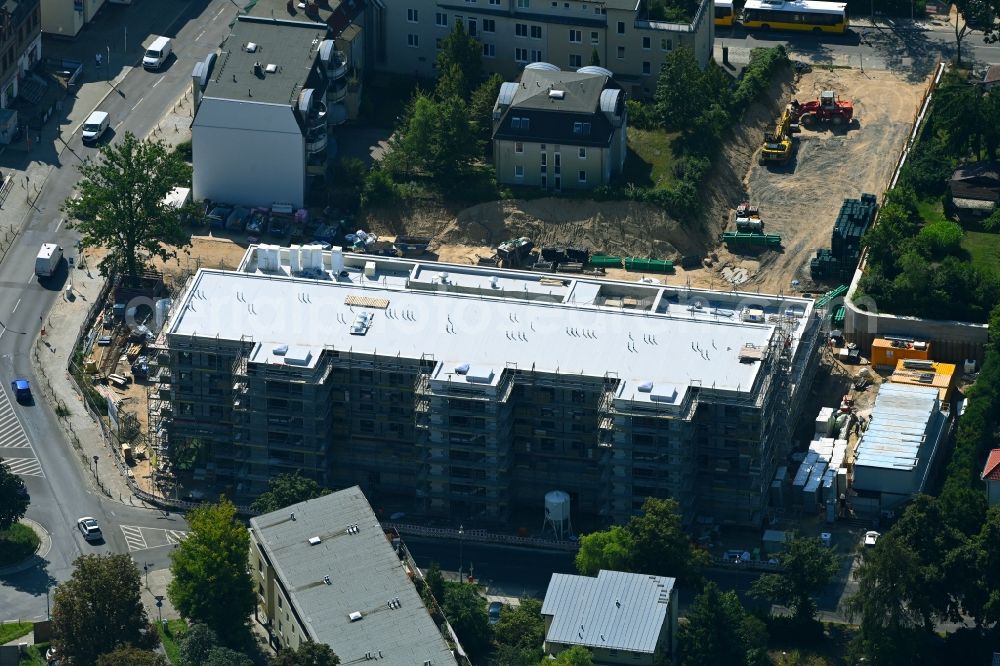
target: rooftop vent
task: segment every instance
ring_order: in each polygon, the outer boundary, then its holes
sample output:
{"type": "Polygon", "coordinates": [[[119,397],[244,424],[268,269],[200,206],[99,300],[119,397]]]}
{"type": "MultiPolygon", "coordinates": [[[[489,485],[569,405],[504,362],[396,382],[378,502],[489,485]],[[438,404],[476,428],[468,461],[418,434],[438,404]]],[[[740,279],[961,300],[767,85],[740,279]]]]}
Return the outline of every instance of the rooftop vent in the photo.
{"type": "Polygon", "coordinates": [[[641,392],[650,393],[653,388],[653,382],[649,381],[642,381],[638,386],[638,390],[641,392]]]}
{"type": "Polygon", "coordinates": [[[355,534],[359,533],[360,530],[358,524],[351,524],[353,525],[348,525],[346,529],[346,533],[351,534],[355,534]]]}
{"type": "Polygon", "coordinates": [[[273,347],[272,351],[274,355],[281,356],[285,355],[288,351],[289,347],[287,344],[280,344],[273,347]]]}
{"type": "Polygon", "coordinates": [[[332,583],[329,575],[325,575],[323,578],[324,583],[327,585],[332,585],[332,583]]]}
{"type": "Polygon", "coordinates": [[[257,52],[258,46],[256,43],[252,42],[248,42],[246,45],[246,52],[251,53],[257,52]]]}
{"type": "Polygon", "coordinates": [[[321,543],[321,538],[318,536],[314,536],[308,539],[309,544],[313,546],[317,545],[321,543]]]}
{"type": "Polygon", "coordinates": [[[359,611],[355,611],[350,613],[349,614],[349,618],[351,622],[355,622],[359,621],[363,619],[363,614],[359,611]]]}
{"type": "Polygon", "coordinates": [[[387,601],[387,608],[392,609],[398,609],[401,607],[401,603],[398,597],[397,598],[391,599],[387,601]]]}
{"type": "Polygon", "coordinates": [[[565,91],[561,90],[557,90],[553,89],[554,90],[550,90],[548,94],[550,99],[563,100],[565,95],[565,91]]]}
{"type": "Polygon", "coordinates": [[[372,313],[366,312],[361,312],[355,317],[350,330],[351,335],[365,335],[371,326],[373,317],[372,313]]]}
{"type": "Polygon", "coordinates": [[[265,66],[265,72],[270,73],[276,73],[278,68],[276,64],[270,63],[265,66]]]}

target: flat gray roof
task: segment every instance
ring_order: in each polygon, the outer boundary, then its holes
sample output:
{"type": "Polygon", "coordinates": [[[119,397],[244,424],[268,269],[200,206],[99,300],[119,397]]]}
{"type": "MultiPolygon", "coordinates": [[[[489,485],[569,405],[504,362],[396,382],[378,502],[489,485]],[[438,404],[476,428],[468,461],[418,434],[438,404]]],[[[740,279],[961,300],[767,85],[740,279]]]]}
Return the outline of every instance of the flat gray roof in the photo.
{"type": "Polygon", "coordinates": [[[435,665],[456,663],[450,649],[433,621],[362,491],[356,486],[250,519],[251,531],[267,556],[312,641],[330,645],[345,665],[365,660],[366,653],[377,653],[380,665],[411,666],[429,661],[435,665]],[[349,616],[357,611],[363,618],[353,622],[349,616]],[[309,540],[315,537],[320,541],[312,546],[309,540]]]}
{"type": "Polygon", "coordinates": [[[222,46],[222,54],[215,66],[213,78],[207,83],[204,95],[208,97],[251,102],[288,105],[296,101],[315,62],[320,42],[327,36],[327,25],[285,21],[266,21],[241,17],[233,26],[232,31],[222,46]],[[275,71],[255,75],[254,66],[257,62],[265,67],[275,64],[275,71]],[[245,46],[250,43],[257,44],[256,52],[248,52],[245,46]]]}
{"type": "Polygon", "coordinates": [[[542,614],[553,616],[545,640],[554,643],[648,653],[654,652],[664,623],[669,617],[670,596],[675,582],[675,578],[601,570],[596,578],[554,573],[543,601],[542,614]]]}
{"type": "Polygon", "coordinates": [[[691,384],[718,391],[748,392],[753,389],[761,363],[740,358],[744,347],[767,348],[780,317],[789,322],[793,348],[812,314],[812,300],[714,291],[556,275],[342,254],[343,271],[331,271],[332,252],[322,252],[323,270],[289,275],[285,256],[279,269],[262,271],[252,246],[239,272],[201,269],[174,305],[166,335],[260,343],[251,361],[302,366],[314,365],[324,350],[435,360],[449,373],[464,363],[493,371],[496,378],[506,367],[602,378],[607,373],[622,380],[618,398],[679,404],[691,384]],[[290,362],[278,351],[283,345],[312,351],[307,362],[290,362]],[[749,305],[763,307],[767,315],[762,322],[743,321],[742,311],[749,305]],[[360,314],[371,317],[362,335],[355,327],[360,314]]]}

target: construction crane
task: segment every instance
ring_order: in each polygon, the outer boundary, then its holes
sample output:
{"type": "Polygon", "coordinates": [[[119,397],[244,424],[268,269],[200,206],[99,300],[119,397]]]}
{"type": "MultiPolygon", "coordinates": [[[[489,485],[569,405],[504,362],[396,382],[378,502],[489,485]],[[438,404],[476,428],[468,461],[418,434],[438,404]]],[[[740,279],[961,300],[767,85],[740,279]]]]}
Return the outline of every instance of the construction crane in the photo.
{"type": "Polygon", "coordinates": [[[791,122],[794,111],[791,104],[786,106],[773,131],[765,134],[764,140],[759,159],[761,165],[770,163],[785,164],[791,159],[793,147],[790,132],[791,122]]]}
{"type": "Polygon", "coordinates": [[[853,120],[853,102],[849,100],[841,100],[832,90],[822,91],[818,99],[803,103],[793,100],[791,104],[792,122],[805,127],[810,127],[820,123],[828,122],[834,125],[847,125],[853,120]]]}

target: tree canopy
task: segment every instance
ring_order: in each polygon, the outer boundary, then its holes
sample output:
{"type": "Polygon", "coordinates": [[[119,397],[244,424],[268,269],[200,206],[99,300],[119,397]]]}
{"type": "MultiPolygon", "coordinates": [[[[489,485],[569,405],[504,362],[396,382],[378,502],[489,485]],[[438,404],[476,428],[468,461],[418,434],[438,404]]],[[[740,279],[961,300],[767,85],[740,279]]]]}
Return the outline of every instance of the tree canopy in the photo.
{"type": "Polygon", "coordinates": [[[218,636],[215,631],[203,624],[198,623],[190,626],[179,642],[179,662],[176,666],[253,666],[253,660],[247,655],[224,646],[220,645],[218,636]]]}
{"type": "Polygon", "coordinates": [[[953,3],[962,20],[956,21],[953,27],[956,41],[956,62],[958,66],[962,67],[962,55],[961,51],[964,38],[973,31],[979,31],[983,33],[985,41],[989,42],[996,41],[996,33],[995,20],[1000,11],[1000,0],[955,0],[953,3]]]}
{"type": "Polygon", "coordinates": [[[252,510],[262,513],[269,513],[300,502],[318,498],[330,493],[330,489],[325,489],[312,479],[302,476],[299,471],[281,474],[269,480],[267,490],[256,498],[251,506],[252,510]]]}
{"type": "Polygon", "coordinates": [[[541,659],[540,666],[592,666],[593,661],[591,652],[587,648],[578,645],[570,648],[559,653],[554,660],[546,659],[541,659]]]}
{"type": "Polygon", "coordinates": [[[677,500],[648,497],[645,501],[640,515],[633,516],[626,526],[613,526],[608,530],[584,535],[580,540],[580,548],[576,557],[576,567],[581,574],[594,575],[601,569],[625,571],[653,575],[673,576],[685,582],[696,581],[700,576],[701,569],[709,562],[707,552],[695,546],[683,530],[677,500]]]}
{"type": "Polygon", "coordinates": [[[96,666],[170,666],[164,655],[130,646],[124,646],[97,657],[96,666]]]}
{"type": "Polygon", "coordinates": [[[543,657],[543,644],[545,636],[544,620],[541,615],[541,601],[530,598],[522,598],[517,606],[505,606],[497,623],[493,625],[494,661],[499,664],[535,664],[543,657]]]}
{"type": "Polygon", "coordinates": [[[190,241],[181,221],[185,211],[163,203],[164,197],[174,188],[190,181],[189,168],[176,153],[169,151],[163,143],[139,140],[129,132],[119,142],[103,146],[96,161],[87,161],[80,166],[81,178],[77,185],[77,194],[63,203],[63,209],[71,220],[68,226],[80,232],[82,248],[99,247],[107,249],[108,253],[100,262],[101,275],[119,276],[134,285],[153,259],[158,258],[165,261],[176,257],[176,248],[188,246],[190,241]]]}
{"type": "Polygon", "coordinates": [[[749,666],[763,666],[768,663],[766,656],[767,632],[763,622],[745,611],[733,591],[722,592],[714,582],[708,582],[694,601],[687,614],[685,623],[679,628],[678,645],[681,666],[702,666],[708,664],[737,664],[749,666]]]}
{"type": "Polygon", "coordinates": [[[498,74],[494,74],[474,90],[469,105],[469,116],[477,141],[484,145],[488,144],[492,138],[493,120],[493,110],[504,79],[498,74]]]}
{"type": "Polygon", "coordinates": [[[26,492],[23,480],[2,463],[4,458],[0,458],[0,531],[6,530],[25,516],[30,500],[26,492]]]}
{"type": "Polygon", "coordinates": [[[482,47],[476,39],[469,35],[461,19],[456,19],[454,27],[447,37],[443,39],[436,60],[437,69],[442,81],[446,76],[450,81],[444,92],[448,95],[454,95],[465,101],[469,100],[474,89],[480,84],[482,76],[482,47]]]}
{"type": "Polygon", "coordinates": [[[655,92],[656,111],[663,126],[669,131],[689,132],[697,120],[705,110],[706,101],[709,100],[707,83],[692,50],[687,48],[678,48],[668,54],[660,71],[655,92]]]}
{"type": "Polygon", "coordinates": [[[473,585],[458,583],[448,583],[445,588],[444,599],[441,605],[442,610],[474,664],[484,661],[490,650],[492,634],[488,620],[486,599],[481,596],[477,587],[473,585]]]}
{"type": "Polygon", "coordinates": [[[479,154],[478,145],[468,111],[462,99],[452,95],[440,101],[424,93],[418,92],[407,108],[404,118],[389,142],[389,146],[382,164],[394,175],[408,176],[419,173],[445,185],[454,185],[455,180],[467,172],[479,154]]]}
{"type": "Polygon", "coordinates": [[[77,664],[94,664],[100,655],[112,652],[117,648],[128,645],[144,648],[154,647],[158,642],[155,632],[151,630],[141,598],[139,569],[128,554],[112,554],[108,555],[84,555],[77,559],[70,579],[57,587],[53,596],[52,619],[53,643],[62,655],[77,664]]]}
{"type": "Polygon", "coordinates": [[[782,573],[764,575],[752,584],[751,595],[791,608],[798,622],[808,622],[814,619],[817,608],[813,596],[821,590],[838,571],[839,563],[836,553],[822,544],[818,538],[808,538],[798,537],[787,542],[781,557],[782,573]]]}
{"type": "Polygon", "coordinates": [[[341,663],[339,658],[328,645],[306,641],[293,650],[289,649],[284,650],[268,660],[268,666],[337,666],[341,663]]]}
{"type": "Polygon", "coordinates": [[[224,644],[234,646],[243,644],[247,636],[247,623],[255,603],[254,591],[248,568],[249,538],[246,528],[237,520],[235,505],[222,498],[219,503],[200,506],[188,513],[187,518],[190,529],[188,535],[171,554],[171,570],[173,577],[167,591],[171,602],[183,616],[192,622],[203,623],[214,630],[224,644]]]}

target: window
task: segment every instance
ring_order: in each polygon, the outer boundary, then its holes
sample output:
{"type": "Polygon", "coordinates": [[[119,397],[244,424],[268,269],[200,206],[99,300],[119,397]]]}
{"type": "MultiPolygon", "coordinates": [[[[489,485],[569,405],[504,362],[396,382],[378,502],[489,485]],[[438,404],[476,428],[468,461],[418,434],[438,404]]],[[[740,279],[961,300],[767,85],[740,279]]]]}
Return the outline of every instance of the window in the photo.
{"type": "Polygon", "coordinates": [[[569,62],[571,67],[582,67],[582,56],[578,55],[569,55],[569,62]]]}
{"type": "Polygon", "coordinates": [[[579,170],[578,175],[578,181],[581,183],[586,183],[587,179],[587,175],[585,170],[579,170]]]}
{"type": "Polygon", "coordinates": [[[517,0],[517,7],[520,9],[525,9],[529,8],[530,2],[530,0],[517,0]]]}
{"type": "Polygon", "coordinates": [[[519,23],[515,23],[515,37],[527,37],[528,33],[528,28],[527,24],[519,23]]]}
{"type": "Polygon", "coordinates": [[[407,46],[413,48],[417,48],[419,45],[418,35],[414,34],[407,34],[407,46]]]}
{"type": "Polygon", "coordinates": [[[491,58],[495,58],[495,45],[488,43],[482,43],[482,53],[483,57],[491,58]]]}
{"type": "Polygon", "coordinates": [[[606,15],[606,8],[602,7],[595,7],[594,9],[594,13],[600,15],[606,15]]]}
{"type": "Polygon", "coordinates": [[[578,151],[579,158],[582,159],[586,159],[587,155],[587,149],[584,147],[580,147],[578,151]]]}
{"type": "Polygon", "coordinates": [[[441,27],[448,27],[448,17],[446,13],[437,12],[435,16],[435,22],[436,26],[441,27]]]}
{"type": "Polygon", "coordinates": [[[477,21],[473,18],[468,18],[468,33],[470,37],[475,37],[477,34],[477,21]]]}
{"type": "Polygon", "coordinates": [[[617,58],[620,59],[624,59],[625,57],[625,48],[624,46],[621,46],[617,47],[617,58]]]}
{"type": "Polygon", "coordinates": [[[531,58],[533,62],[538,62],[543,60],[542,52],[541,50],[531,49],[531,58]]]}
{"type": "Polygon", "coordinates": [[[599,33],[596,31],[592,31],[591,34],[591,43],[595,45],[599,44],[599,33]]]}
{"type": "Polygon", "coordinates": [[[407,9],[407,21],[413,23],[418,23],[418,9],[407,9]]]}
{"type": "Polygon", "coordinates": [[[547,185],[547,176],[543,174],[541,177],[541,187],[546,189],[547,185]]]}
{"type": "Polygon", "coordinates": [[[524,170],[522,165],[515,165],[514,170],[514,176],[519,179],[523,179],[524,175],[524,170]]]}
{"type": "Polygon", "coordinates": [[[489,5],[494,6],[498,6],[501,4],[500,0],[489,0],[489,5]]]}
{"type": "Polygon", "coordinates": [[[643,37],[642,40],[642,48],[647,50],[651,48],[651,41],[650,37],[643,37]]]}
{"type": "Polygon", "coordinates": [[[573,133],[579,135],[589,136],[591,132],[592,126],[591,122],[574,122],[573,133]]]}
{"type": "Polygon", "coordinates": [[[582,32],[579,30],[569,29],[569,39],[570,43],[582,43],[582,32]]]}
{"type": "Polygon", "coordinates": [[[651,63],[645,60],[642,64],[642,73],[645,74],[650,74],[651,72],[651,63]]]}
{"type": "Polygon", "coordinates": [[[540,157],[541,157],[540,165],[544,168],[547,164],[547,153],[542,152],[540,157]]]}
{"type": "Polygon", "coordinates": [[[668,51],[672,50],[672,39],[661,39],[661,50],[668,51]]]}
{"type": "Polygon", "coordinates": [[[495,33],[496,29],[495,28],[495,19],[483,19],[483,32],[495,33]]]}
{"type": "Polygon", "coordinates": [[[515,153],[523,153],[523,143],[519,142],[515,142],[515,153]]]}
{"type": "Polygon", "coordinates": [[[538,25],[531,25],[530,28],[530,34],[531,38],[536,39],[542,39],[542,27],[538,25]]]}
{"type": "Polygon", "coordinates": [[[620,34],[625,34],[625,22],[621,21],[617,21],[617,33],[620,34]]]}
{"type": "Polygon", "coordinates": [[[528,54],[527,49],[521,48],[515,48],[515,62],[528,62],[528,54]]]}

